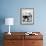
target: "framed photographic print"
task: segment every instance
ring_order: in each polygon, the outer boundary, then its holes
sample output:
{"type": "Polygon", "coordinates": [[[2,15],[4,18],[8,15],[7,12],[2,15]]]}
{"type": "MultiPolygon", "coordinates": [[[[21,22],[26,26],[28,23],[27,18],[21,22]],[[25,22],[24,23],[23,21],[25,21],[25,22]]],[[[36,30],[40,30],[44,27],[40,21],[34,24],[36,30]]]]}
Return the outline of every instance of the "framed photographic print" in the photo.
{"type": "Polygon", "coordinates": [[[23,24],[33,24],[34,22],[34,8],[20,8],[20,23],[23,24]]]}

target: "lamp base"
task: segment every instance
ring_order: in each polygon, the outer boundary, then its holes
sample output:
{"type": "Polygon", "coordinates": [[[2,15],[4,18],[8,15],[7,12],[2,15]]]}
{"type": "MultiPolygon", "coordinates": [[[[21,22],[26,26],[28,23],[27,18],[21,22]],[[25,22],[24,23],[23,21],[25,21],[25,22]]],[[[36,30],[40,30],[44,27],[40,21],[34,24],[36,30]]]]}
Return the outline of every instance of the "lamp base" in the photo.
{"type": "Polygon", "coordinates": [[[8,32],[9,35],[12,35],[10,34],[12,33],[8,32]]]}

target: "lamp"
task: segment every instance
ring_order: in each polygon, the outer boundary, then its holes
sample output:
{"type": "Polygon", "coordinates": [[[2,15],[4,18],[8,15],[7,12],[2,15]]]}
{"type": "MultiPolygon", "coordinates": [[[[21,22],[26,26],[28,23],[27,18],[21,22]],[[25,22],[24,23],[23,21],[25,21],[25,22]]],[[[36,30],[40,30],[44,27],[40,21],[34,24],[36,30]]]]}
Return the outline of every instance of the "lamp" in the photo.
{"type": "Polygon", "coordinates": [[[5,25],[9,25],[9,30],[8,34],[11,35],[10,30],[10,25],[13,25],[14,23],[14,18],[5,18],[5,25]]]}

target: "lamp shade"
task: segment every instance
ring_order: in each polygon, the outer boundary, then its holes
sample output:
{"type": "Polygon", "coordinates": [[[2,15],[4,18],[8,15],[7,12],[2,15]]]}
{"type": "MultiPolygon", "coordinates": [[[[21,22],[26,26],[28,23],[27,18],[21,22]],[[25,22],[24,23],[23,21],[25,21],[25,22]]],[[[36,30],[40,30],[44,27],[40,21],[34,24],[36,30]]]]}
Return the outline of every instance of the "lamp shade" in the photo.
{"type": "Polygon", "coordinates": [[[14,23],[14,18],[5,18],[5,25],[13,25],[14,23]]]}

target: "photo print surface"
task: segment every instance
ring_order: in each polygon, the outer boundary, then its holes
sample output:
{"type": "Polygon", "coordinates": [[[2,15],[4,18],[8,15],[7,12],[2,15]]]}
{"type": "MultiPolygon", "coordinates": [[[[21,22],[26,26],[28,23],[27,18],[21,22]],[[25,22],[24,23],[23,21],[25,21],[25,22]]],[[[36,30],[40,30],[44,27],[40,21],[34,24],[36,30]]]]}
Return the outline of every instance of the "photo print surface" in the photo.
{"type": "Polygon", "coordinates": [[[32,8],[22,8],[20,9],[21,17],[21,24],[33,24],[34,15],[33,12],[34,14],[34,9],[32,8]]]}

